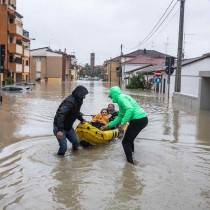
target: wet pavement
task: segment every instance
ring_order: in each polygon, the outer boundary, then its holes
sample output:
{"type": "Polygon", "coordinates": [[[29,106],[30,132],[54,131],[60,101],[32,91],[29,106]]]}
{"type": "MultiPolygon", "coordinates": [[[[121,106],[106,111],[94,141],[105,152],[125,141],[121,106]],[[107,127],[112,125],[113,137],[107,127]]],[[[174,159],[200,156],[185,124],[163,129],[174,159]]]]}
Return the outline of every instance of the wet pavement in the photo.
{"type": "Polygon", "coordinates": [[[75,83],[60,84],[36,83],[31,93],[19,94],[10,93],[3,94],[3,101],[0,106],[0,209],[31,209],[41,209],[45,210],[58,209],[71,209],[92,210],[96,209],[109,210],[115,209],[168,210],[206,210],[210,208],[210,111],[200,111],[190,110],[185,107],[174,106],[172,102],[168,103],[167,96],[135,91],[123,91],[134,97],[148,113],[149,123],[135,141],[135,150],[134,157],[136,165],[127,164],[121,143],[118,139],[107,145],[97,146],[90,149],[80,148],[78,152],[73,152],[70,145],[64,159],[56,156],[58,147],[56,139],[52,134],[52,124],[55,113],[61,101],[79,84],[85,85],[90,92],[84,101],[81,111],[86,114],[93,114],[97,113],[111,102],[108,97],[109,83],[89,81],[79,81],[75,83]]]}

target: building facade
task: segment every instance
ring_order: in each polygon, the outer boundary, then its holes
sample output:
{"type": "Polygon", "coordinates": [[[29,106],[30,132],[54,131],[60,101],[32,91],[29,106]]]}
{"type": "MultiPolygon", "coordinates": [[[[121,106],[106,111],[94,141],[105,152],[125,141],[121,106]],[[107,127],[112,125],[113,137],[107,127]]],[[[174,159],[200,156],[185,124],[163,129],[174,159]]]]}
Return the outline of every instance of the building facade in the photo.
{"type": "Polygon", "coordinates": [[[23,29],[23,24],[22,20],[23,16],[16,11],[16,0],[0,0],[0,44],[5,47],[5,57],[3,65],[3,69],[0,80],[2,85],[2,81],[7,81],[9,78],[15,82],[23,82],[21,81],[29,82],[30,78],[30,43],[29,32],[23,29]]]}
{"type": "Polygon", "coordinates": [[[68,81],[72,80],[76,78],[75,71],[75,56],[73,55],[69,55],[64,51],[63,53],[61,50],[57,51],[54,51],[48,47],[43,47],[45,48],[40,48],[31,50],[31,67],[30,65],[31,71],[31,80],[33,81],[42,79],[45,80],[57,82],[68,81]]]}
{"type": "Polygon", "coordinates": [[[175,92],[174,93],[175,79],[176,69],[173,77],[171,77],[171,89],[173,93],[173,99],[175,103],[180,105],[194,109],[195,108],[203,109],[207,109],[210,110],[210,56],[210,52],[199,57],[184,60],[182,63],[181,78],[181,89],[179,93],[175,92]]]}
{"type": "Polygon", "coordinates": [[[119,61],[119,57],[115,58],[105,61],[103,66],[104,74],[104,80],[109,82],[111,83],[115,83],[119,85],[119,78],[120,78],[117,73],[116,69],[119,68],[120,64],[119,61]]]}

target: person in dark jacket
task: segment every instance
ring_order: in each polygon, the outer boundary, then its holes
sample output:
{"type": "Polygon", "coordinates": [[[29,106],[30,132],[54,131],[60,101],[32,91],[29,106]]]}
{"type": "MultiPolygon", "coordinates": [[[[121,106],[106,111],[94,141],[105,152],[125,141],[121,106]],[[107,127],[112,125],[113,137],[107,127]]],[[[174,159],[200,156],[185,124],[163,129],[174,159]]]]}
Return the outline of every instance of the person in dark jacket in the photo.
{"type": "Polygon", "coordinates": [[[84,86],[78,85],[72,93],[73,94],[64,99],[64,101],[62,102],[57,110],[56,114],[54,118],[54,127],[53,131],[58,141],[59,145],[60,146],[57,154],[61,156],[63,156],[67,150],[67,139],[72,143],[72,147],[73,151],[78,149],[79,141],[77,137],[74,129],[72,126],[76,119],[80,120],[81,122],[85,122],[80,111],[81,106],[83,102],[83,100],[88,93],[88,91],[84,86]]]}

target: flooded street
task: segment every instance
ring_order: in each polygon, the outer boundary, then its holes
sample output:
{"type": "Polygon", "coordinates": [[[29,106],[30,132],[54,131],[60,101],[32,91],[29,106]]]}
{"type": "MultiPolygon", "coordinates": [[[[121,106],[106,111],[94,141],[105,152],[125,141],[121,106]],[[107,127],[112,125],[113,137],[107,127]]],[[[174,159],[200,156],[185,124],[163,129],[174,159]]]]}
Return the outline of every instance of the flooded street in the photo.
{"type": "MultiPolygon", "coordinates": [[[[78,85],[84,85],[90,92],[84,101],[81,111],[85,114],[95,114],[108,105],[111,101],[108,97],[109,83],[89,81],[77,81],[77,83],[58,84],[38,83],[34,86],[31,93],[21,94],[7,93],[3,95],[3,101],[0,106],[0,209],[9,210],[38,209],[42,210],[61,209],[92,210],[128,210],[210,210],[210,111],[199,111],[189,110],[185,107],[176,107],[163,96],[149,93],[127,90],[123,92],[129,94],[138,101],[148,114],[149,124],[135,140],[135,147],[134,160],[138,163],[134,166],[127,163],[120,139],[116,140],[107,145],[96,146],[89,149],[80,148],[77,152],[72,152],[71,144],[64,158],[60,158],[56,155],[58,147],[57,141],[52,134],[52,124],[55,113],[61,101],[78,85]]],[[[87,116],[85,120],[91,120],[87,116]]],[[[74,124],[75,128],[78,122],[74,124]]]]}

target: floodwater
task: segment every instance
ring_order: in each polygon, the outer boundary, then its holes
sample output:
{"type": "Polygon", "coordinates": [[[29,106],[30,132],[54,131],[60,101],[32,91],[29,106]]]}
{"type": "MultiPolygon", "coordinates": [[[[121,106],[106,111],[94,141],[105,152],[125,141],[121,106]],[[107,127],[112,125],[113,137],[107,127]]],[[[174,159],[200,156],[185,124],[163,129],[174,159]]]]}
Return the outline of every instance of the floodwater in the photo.
{"type": "Polygon", "coordinates": [[[111,102],[108,97],[109,83],[86,81],[78,81],[77,83],[59,84],[37,83],[31,93],[21,94],[3,94],[3,101],[0,105],[0,209],[7,210],[19,210],[30,209],[49,210],[53,209],[100,210],[193,210],[205,210],[210,209],[210,111],[197,111],[175,106],[163,96],[150,93],[126,90],[125,92],[133,96],[142,106],[148,114],[149,124],[135,140],[135,149],[134,158],[137,165],[134,166],[126,162],[121,142],[119,138],[107,145],[98,146],[87,149],[80,148],[77,152],[72,152],[71,144],[64,158],[56,157],[58,147],[56,139],[52,134],[52,124],[55,113],[61,101],[79,84],[85,85],[90,92],[84,101],[82,108],[83,114],[93,114],[97,113],[111,102]]]}

